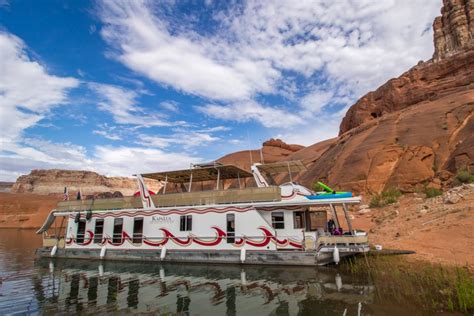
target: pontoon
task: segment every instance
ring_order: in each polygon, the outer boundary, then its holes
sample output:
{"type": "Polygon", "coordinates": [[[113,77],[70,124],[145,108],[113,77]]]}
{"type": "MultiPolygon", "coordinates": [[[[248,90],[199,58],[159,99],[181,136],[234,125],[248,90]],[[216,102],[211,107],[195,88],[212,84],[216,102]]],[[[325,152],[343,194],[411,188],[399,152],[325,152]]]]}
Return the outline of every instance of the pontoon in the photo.
{"type": "Polygon", "coordinates": [[[37,233],[43,235],[43,247],[37,250],[37,256],[106,260],[123,260],[255,264],[300,265],[322,265],[339,262],[341,258],[369,252],[368,235],[353,228],[348,208],[361,202],[361,197],[355,197],[349,192],[336,192],[324,185],[325,191],[315,192],[293,181],[292,174],[302,171],[306,167],[299,161],[266,164],[252,164],[251,173],[235,166],[216,163],[193,165],[189,169],[136,175],[140,196],[106,199],[66,201],[59,202],[37,233]],[[163,187],[155,195],[147,189],[144,178],[161,181],[163,187]],[[290,182],[279,185],[272,184],[274,174],[288,172],[290,182]]]}

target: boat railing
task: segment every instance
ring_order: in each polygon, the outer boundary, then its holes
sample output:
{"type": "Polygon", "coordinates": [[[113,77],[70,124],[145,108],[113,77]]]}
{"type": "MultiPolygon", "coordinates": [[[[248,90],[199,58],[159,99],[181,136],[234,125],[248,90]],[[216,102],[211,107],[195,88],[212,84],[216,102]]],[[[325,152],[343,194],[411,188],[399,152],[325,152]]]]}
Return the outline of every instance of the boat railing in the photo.
{"type": "Polygon", "coordinates": [[[316,242],[315,249],[318,249],[323,246],[332,245],[346,245],[363,244],[367,244],[368,242],[368,236],[364,236],[342,235],[331,235],[329,236],[320,236],[318,237],[316,242]]]}
{"type": "MultiPolygon", "coordinates": [[[[173,193],[154,195],[152,197],[155,207],[162,207],[195,206],[203,205],[254,202],[281,201],[281,191],[279,187],[267,187],[263,188],[251,187],[250,188],[223,190],[173,193]]],[[[62,201],[58,203],[56,211],[74,211],[97,210],[132,209],[143,208],[140,197],[129,196],[127,197],[103,199],[81,200],[62,201]]]]}
{"type": "Polygon", "coordinates": [[[43,234],[43,247],[53,247],[57,245],[59,249],[60,248],[64,248],[65,246],[65,240],[64,236],[62,236],[50,235],[45,232],[43,234]]]}

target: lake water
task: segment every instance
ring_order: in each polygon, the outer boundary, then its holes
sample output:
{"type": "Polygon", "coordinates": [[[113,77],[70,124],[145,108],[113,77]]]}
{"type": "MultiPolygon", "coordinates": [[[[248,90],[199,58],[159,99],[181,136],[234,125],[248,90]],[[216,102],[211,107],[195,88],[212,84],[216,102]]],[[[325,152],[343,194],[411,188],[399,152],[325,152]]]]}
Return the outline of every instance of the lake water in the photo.
{"type": "Polygon", "coordinates": [[[367,273],[357,274],[343,273],[340,267],[319,268],[203,265],[146,263],[121,263],[78,260],[35,260],[34,250],[41,245],[41,237],[28,230],[0,229],[0,315],[11,314],[64,314],[68,313],[101,314],[133,313],[167,315],[373,315],[433,315],[434,311],[424,310],[409,301],[400,302],[390,299],[390,295],[384,295],[384,289],[374,285],[367,273]]]}

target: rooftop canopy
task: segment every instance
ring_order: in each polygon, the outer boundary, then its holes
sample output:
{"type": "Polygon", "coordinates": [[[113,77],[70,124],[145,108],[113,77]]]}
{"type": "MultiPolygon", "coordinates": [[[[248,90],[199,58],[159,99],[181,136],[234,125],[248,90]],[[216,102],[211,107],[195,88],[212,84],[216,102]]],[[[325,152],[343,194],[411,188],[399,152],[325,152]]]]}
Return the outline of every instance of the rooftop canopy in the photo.
{"type": "Polygon", "coordinates": [[[233,179],[253,177],[253,175],[249,172],[232,165],[226,165],[216,164],[214,165],[201,167],[197,165],[190,169],[170,171],[142,174],[143,177],[157,180],[166,181],[173,183],[186,183],[191,181],[195,182],[204,181],[213,181],[229,179],[233,179]]]}
{"type": "Polygon", "coordinates": [[[268,174],[272,174],[288,172],[298,172],[306,170],[306,168],[302,163],[302,162],[298,160],[296,161],[285,161],[273,163],[257,165],[257,166],[259,170],[268,174]]]}

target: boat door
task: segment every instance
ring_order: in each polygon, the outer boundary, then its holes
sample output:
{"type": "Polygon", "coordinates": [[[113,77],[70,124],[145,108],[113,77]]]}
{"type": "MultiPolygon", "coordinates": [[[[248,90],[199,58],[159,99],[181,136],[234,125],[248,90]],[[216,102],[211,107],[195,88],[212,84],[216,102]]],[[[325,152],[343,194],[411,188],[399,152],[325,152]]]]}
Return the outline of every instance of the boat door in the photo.
{"type": "Polygon", "coordinates": [[[227,236],[227,243],[234,243],[235,241],[235,214],[227,214],[226,217],[227,236]]]}

